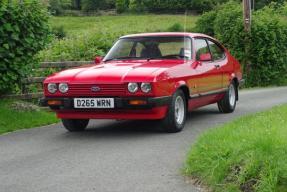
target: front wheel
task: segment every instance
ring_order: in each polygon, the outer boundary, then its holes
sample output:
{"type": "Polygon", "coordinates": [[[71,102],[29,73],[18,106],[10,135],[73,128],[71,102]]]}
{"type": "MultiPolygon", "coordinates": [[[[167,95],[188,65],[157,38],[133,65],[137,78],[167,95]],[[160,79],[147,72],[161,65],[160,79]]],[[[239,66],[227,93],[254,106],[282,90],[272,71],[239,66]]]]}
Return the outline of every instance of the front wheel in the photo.
{"type": "Polygon", "coordinates": [[[62,122],[65,128],[70,132],[79,132],[84,131],[87,126],[89,122],[89,119],[62,119],[62,122]]]}
{"type": "Polygon", "coordinates": [[[237,100],[236,96],[238,89],[235,83],[233,82],[232,82],[229,87],[223,99],[218,102],[218,107],[220,112],[225,113],[230,113],[234,112],[235,108],[236,108],[236,104],[237,100]]]}
{"type": "Polygon", "coordinates": [[[185,124],[186,120],[186,112],[187,114],[186,102],[187,102],[184,94],[183,91],[179,90],[175,92],[175,93],[172,97],[171,101],[168,107],[169,107],[168,110],[166,117],[162,120],[161,121],[161,125],[165,132],[173,133],[180,132],[183,128],[185,124]]]}

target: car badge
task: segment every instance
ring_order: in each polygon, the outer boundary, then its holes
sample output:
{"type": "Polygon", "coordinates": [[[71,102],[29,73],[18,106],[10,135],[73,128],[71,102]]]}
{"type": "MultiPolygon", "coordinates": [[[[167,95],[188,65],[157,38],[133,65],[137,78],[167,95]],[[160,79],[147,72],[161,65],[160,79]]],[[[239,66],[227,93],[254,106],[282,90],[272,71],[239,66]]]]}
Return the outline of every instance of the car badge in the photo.
{"type": "Polygon", "coordinates": [[[99,92],[101,90],[99,86],[93,86],[92,88],[91,86],[91,91],[94,92],[99,92]]]}

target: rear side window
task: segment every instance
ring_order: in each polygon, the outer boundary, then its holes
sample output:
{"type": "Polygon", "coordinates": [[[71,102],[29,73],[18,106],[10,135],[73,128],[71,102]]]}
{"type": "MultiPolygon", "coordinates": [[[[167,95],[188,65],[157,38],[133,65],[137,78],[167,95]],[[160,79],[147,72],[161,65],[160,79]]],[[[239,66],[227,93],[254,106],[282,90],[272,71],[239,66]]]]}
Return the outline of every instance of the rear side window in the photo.
{"type": "Polygon", "coordinates": [[[202,54],[206,54],[210,53],[209,50],[208,45],[205,39],[195,39],[195,46],[196,56],[196,60],[199,60],[200,59],[200,55],[202,54]]]}
{"type": "Polygon", "coordinates": [[[207,40],[209,45],[210,50],[213,58],[213,60],[220,60],[225,58],[225,54],[223,48],[220,47],[215,43],[209,40],[207,40]]]}

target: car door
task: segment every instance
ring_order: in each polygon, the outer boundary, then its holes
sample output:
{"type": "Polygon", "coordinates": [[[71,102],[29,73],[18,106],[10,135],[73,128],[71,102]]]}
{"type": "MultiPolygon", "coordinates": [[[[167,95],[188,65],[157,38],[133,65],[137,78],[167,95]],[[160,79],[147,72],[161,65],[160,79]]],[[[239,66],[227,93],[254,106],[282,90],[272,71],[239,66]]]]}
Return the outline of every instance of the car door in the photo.
{"type": "Polygon", "coordinates": [[[222,77],[221,88],[225,88],[227,87],[229,83],[229,79],[228,78],[229,76],[226,72],[228,61],[223,47],[217,42],[211,39],[207,39],[208,45],[209,45],[209,49],[211,53],[214,67],[215,67],[214,71],[215,73],[219,73],[221,76],[222,77]]]}
{"type": "Polygon", "coordinates": [[[210,94],[222,89],[222,74],[219,69],[215,64],[217,63],[213,61],[209,46],[206,38],[195,38],[194,40],[195,58],[199,64],[196,68],[197,78],[194,78],[197,89],[197,93],[201,95],[210,94]]]}

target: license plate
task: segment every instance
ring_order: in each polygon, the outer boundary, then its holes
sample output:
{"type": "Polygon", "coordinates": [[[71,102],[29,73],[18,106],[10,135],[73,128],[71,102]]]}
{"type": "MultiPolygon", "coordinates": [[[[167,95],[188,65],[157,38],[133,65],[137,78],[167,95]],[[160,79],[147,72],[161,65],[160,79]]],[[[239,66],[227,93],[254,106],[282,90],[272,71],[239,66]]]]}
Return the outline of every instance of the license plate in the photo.
{"type": "Polygon", "coordinates": [[[114,98],[75,98],[74,101],[74,108],[97,108],[101,109],[110,108],[114,108],[114,98]]]}

